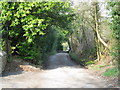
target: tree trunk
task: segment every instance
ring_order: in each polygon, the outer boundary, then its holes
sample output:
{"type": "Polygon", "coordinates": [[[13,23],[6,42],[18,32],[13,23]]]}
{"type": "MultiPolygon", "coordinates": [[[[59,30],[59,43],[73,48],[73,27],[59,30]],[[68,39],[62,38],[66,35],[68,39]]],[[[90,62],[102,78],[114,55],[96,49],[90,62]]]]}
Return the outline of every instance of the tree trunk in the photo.
{"type": "Polygon", "coordinates": [[[98,32],[99,28],[98,21],[98,2],[94,2],[94,6],[95,14],[94,12],[95,17],[94,15],[95,25],[95,32],[96,36],[95,34],[96,38],[97,50],[97,59],[100,60],[100,45],[99,41],[100,43],[99,37],[99,33],[98,32]]]}
{"type": "Polygon", "coordinates": [[[8,26],[7,28],[7,34],[5,42],[5,50],[7,54],[7,60],[8,62],[12,61],[11,55],[12,49],[11,48],[10,41],[8,39],[8,26]]]}

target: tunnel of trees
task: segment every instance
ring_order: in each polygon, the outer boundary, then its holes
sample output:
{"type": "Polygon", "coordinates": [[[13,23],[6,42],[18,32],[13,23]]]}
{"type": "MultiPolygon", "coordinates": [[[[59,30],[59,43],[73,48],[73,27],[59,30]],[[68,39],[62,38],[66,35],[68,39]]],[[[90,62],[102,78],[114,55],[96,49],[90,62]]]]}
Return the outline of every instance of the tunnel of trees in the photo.
{"type": "Polygon", "coordinates": [[[93,61],[101,61],[106,63],[113,62],[113,63],[117,60],[119,59],[119,55],[120,31],[119,32],[120,26],[119,27],[120,21],[120,9],[120,3],[118,2],[103,2],[105,3],[99,2],[81,2],[77,5],[74,5],[72,1],[64,2],[61,1],[57,2],[0,2],[0,8],[2,9],[0,13],[1,15],[0,19],[1,29],[0,33],[2,33],[1,46],[2,50],[7,52],[8,57],[8,61],[12,60],[11,56],[18,56],[23,59],[31,62],[35,64],[43,64],[47,55],[53,54],[57,52],[58,51],[64,51],[62,50],[68,51],[72,59],[79,63],[83,65],[94,64],[95,62],[93,61]],[[102,13],[103,9],[108,13],[105,17],[102,13]],[[101,7],[104,7],[102,10],[101,7]],[[109,56],[109,60],[107,59],[109,56]]]}

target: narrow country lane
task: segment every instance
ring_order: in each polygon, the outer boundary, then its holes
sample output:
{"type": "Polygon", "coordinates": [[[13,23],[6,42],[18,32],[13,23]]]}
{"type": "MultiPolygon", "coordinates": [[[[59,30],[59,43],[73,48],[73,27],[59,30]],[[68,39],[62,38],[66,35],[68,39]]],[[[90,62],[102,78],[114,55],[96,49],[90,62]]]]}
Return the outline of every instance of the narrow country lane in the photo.
{"type": "Polygon", "coordinates": [[[65,53],[58,53],[54,55],[49,57],[49,59],[46,65],[46,69],[38,72],[25,72],[21,74],[13,75],[6,76],[2,78],[2,87],[5,88],[103,88],[107,87],[106,82],[100,78],[96,76],[91,75],[87,70],[77,65],[77,64],[70,60],[69,54],[65,53]]]}

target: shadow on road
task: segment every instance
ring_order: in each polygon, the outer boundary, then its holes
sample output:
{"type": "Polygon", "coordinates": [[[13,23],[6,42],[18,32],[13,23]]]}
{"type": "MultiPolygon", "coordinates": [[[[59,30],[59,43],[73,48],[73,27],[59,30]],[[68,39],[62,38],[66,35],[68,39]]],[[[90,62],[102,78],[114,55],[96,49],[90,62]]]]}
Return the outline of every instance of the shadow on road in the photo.
{"type": "Polygon", "coordinates": [[[9,63],[7,63],[7,64],[3,73],[2,72],[2,77],[4,77],[12,75],[22,74],[23,73],[23,69],[19,66],[24,64],[20,61],[18,60],[16,60],[9,63]]]}
{"type": "Polygon", "coordinates": [[[70,59],[70,57],[68,53],[57,53],[57,54],[50,56],[48,60],[45,65],[44,69],[47,70],[59,68],[64,67],[80,67],[80,66],[70,59]]]}
{"type": "MultiPolygon", "coordinates": [[[[11,73],[6,75],[8,75],[13,74],[16,76],[12,76],[5,78],[7,77],[3,77],[3,89],[5,87],[12,88],[10,87],[17,88],[22,88],[20,87],[27,88],[59,88],[97,88],[102,87],[102,88],[107,86],[105,81],[99,78],[94,75],[90,74],[86,69],[82,68],[70,59],[69,54],[67,53],[57,53],[57,54],[50,56],[47,62],[46,66],[46,70],[41,70],[37,72],[31,72],[22,74],[18,73],[11,73]],[[19,74],[17,75],[14,74],[19,74]],[[76,68],[77,67],[79,68],[76,68]]],[[[14,70],[16,70],[15,67],[14,70]]],[[[25,64],[24,66],[26,66],[25,64]]],[[[29,64],[28,66],[30,66],[29,64]]],[[[54,89],[50,89],[52,90],[54,89]]]]}
{"type": "MultiPolygon", "coordinates": [[[[43,68],[43,70],[49,70],[59,68],[68,67],[72,67],[75,68],[73,67],[78,68],[76,67],[81,68],[81,66],[80,66],[70,59],[70,57],[68,53],[65,53],[61,52],[63,53],[58,53],[49,57],[47,62],[46,63],[43,68]]],[[[32,71],[32,72],[36,70],[36,67],[35,67],[31,65],[30,66],[28,62],[24,62],[23,60],[16,59],[15,58],[12,62],[7,64],[5,69],[2,75],[2,77],[4,77],[12,75],[16,75],[24,73],[25,71],[29,72],[27,71],[32,71]]],[[[37,71],[39,69],[40,71],[40,68],[37,68],[37,71]]]]}
{"type": "Polygon", "coordinates": [[[41,68],[37,68],[29,63],[29,62],[24,61],[20,59],[14,58],[12,62],[8,63],[7,64],[3,73],[2,72],[2,77],[4,77],[14,75],[23,74],[23,73],[31,71],[32,72],[41,70],[39,69],[41,68]]]}

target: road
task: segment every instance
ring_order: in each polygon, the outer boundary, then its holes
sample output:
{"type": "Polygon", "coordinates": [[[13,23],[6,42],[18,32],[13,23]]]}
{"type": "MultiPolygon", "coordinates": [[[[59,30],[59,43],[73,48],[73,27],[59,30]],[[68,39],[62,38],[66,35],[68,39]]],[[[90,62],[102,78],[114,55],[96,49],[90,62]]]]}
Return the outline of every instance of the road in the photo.
{"type": "Polygon", "coordinates": [[[7,88],[103,88],[107,87],[106,82],[104,80],[97,76],[92,75],[85,69],[78,65],[70,59],[69,55],[66,53],[58,53],[54,55],[49,57],[48,61],[46,65],[46,69],[38,71],[39,72],[24,72],[20,74],[13,75],[9,75],[4,77],[2,77],[2,87],[7,88]]]}

